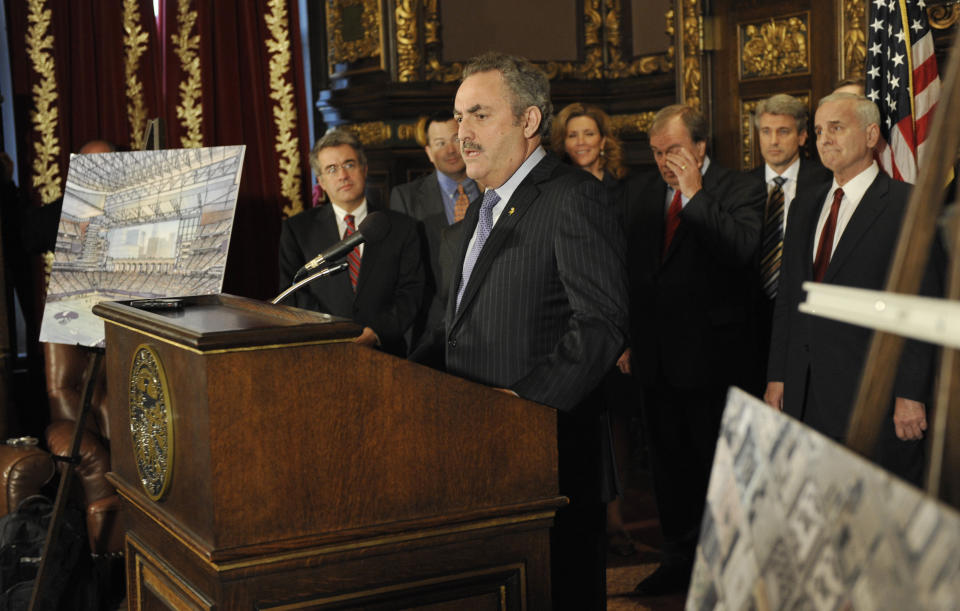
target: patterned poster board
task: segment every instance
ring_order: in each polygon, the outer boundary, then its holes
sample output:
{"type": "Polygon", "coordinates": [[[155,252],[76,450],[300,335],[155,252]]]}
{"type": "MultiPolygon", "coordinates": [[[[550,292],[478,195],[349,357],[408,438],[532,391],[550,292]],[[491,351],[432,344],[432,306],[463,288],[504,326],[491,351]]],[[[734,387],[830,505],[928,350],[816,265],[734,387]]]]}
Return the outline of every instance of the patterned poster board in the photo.
{"type": "Polygon", "coordinates": [[[743,391],[733,388],[729,394],[713,466],[691,586],[686,604],[688,610],[722,609],[727,610],[960,609],[960,514],[792,418],[779,413],[743,391]]]}
{"type": "Polygon", "coordinates": [[[104,343],[104,322],[92,313],[92,307],[101,301],[149,299],[217,293],[221,291],[245,149],[245,145],[235,146],[75,155],[71,156],[40,335],[40,341],[101,347],[104,343]]]}

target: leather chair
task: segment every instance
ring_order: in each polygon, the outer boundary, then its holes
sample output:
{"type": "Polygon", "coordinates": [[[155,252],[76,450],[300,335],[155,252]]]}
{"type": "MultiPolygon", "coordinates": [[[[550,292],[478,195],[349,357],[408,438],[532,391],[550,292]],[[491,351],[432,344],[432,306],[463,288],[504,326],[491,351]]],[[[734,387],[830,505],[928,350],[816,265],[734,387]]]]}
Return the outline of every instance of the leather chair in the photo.
{"type": "Polygon", "coordinates": [[[11,445],[0,443],[0,515],[5,515],[15,510],[23,500],[33,495],[41,494],[52,481],[55,474],[54,463],[49,453],[34,445],[11,445]]]}
{"type": "MultiPolygon", "coordinates": [[[[80,446],[80,460],[75,472],[81,484],[91,552],[96,555],[120,553],[123,549],[124,531],[119,517],[120,503],[117,493],[104,476],[110,469],[109,439],[110,435],[106,396],[106,377],[103,368],[96,382],[91,406],[84,423],[84,431],[80,446]]],[[[51,421],[46,431],[46,441],[51,452],[61,457],[69,454],[77,421],[81,408],[84,373],[91,357],[89,351],[76,346],[49,343],[44,345],[45,366],[51,421]]]]}

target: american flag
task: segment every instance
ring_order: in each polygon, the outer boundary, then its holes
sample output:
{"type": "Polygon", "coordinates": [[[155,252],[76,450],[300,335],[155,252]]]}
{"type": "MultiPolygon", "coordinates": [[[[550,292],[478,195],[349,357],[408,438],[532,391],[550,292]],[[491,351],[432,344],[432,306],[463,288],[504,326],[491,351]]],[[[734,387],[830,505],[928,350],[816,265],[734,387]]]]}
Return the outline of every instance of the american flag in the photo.
{"type": "Polygon", "coordinates": [[[893,178],[911,183],[915,181],[925,142],[928,138],[933,112],[940,97],[940,82],[932,37],[926,13],[925,0],[871,0],[867,63],[866,95],[879,106],[881,117],[881,131],[884,141],[877,145],[881,167],[893,178]]]}

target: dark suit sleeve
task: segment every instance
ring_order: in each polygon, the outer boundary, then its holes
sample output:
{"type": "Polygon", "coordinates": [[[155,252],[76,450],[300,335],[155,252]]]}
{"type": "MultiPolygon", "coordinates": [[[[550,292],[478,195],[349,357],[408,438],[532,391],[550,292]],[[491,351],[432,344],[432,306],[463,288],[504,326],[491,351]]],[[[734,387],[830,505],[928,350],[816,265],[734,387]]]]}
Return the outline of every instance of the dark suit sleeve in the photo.
{"type": "Polygon", "coordinates": [[[296,273],[306,262],[302,250],[299,245],[295,234],[291,226],[289,219],[283,221],[282,226],[279,244],[279,279],[280,289],[284,290],[290,286],[296,273]]]}
{"type": "Polygon", "coordinates": [[[407,199],[405,196],[406,190],[401,188],[398,186],[391,189],[390,198],[390,209],[407,215],[412,216],[407,199]]]}
{"type": "MultiPolygon", "coordinates": [[[[916,340],[906,340],[894,384],[894,396],[930,404],[936,348],[932,344],[916,340]]],[[[944,296],[944,282],[946,267],[946,255],[939,236],[935,236],[930,256],[919,291],[920,295],[940,298],[944,296]]]]}
{"type": "Polygon", "coordinates": [[[372,321],[360,321],[374,329],[383,344],[393,344],[402,341],[403,335],[412,324],[422,304],[425,285],[424,269],[421,259],[421,245],[416,223],[411,221],[403,223],[393,222],[393,228],[403,230],[401,241],[402,245],[399,252],[398,275],[394,289],[392,302],[389,307],[378,310],[372,321]]]}
{"type": "Polygon", "coordinates": [[[794,198],[789,210],[784,238],[777,297],[774,303],[770,347],[767,370],[767,381],[784,381],[786,370],[787,346],[792,318],[796,314],[802,291],[802,271],[805,265],[805,257],[812,259],[812,253],[805,253],[808,236],[804,234],[809,226],[809,215],[817,212],[819,208],[814,204],[819,192],[812,192],[794,198]]]}
{"type": "Polygon", "coordinates": [[[751,264],[759,244],[766,194],[763,182],[745,174],[728,173],[716,187],[706,185],[689,200],[682,213],[683,221],[689,223],[691,230],[696,232],[705,243],[711,245],[715,255],[719,260],[734,266],[751,264]]]}
{"type": "MultiPolygon", "coordinates": [[[[281,292],[290,287],[297,272],[306,262],[303,249],[300,244],[297,233],[294,227],[295,220],[285,219],[282,224],[278,258],[279,268],[279,288],[281,292]]],[[[306,286],[288,296],[282,303],[306,309],[318,309],[319,305],[306,286]]]]}
{"type": "Polygon", "coordinates": [[[628,322],[625,253],[625,239],[615,206],[611,204],[600,182],[589,180],[560,194],[555,203],[559,217],[553,244],[559,281],[563,287],[572,312],[566,327],[551,353],[511,387],[519,396],[565,410],[572,409],[596,386],[625,347],[628,322]]]}

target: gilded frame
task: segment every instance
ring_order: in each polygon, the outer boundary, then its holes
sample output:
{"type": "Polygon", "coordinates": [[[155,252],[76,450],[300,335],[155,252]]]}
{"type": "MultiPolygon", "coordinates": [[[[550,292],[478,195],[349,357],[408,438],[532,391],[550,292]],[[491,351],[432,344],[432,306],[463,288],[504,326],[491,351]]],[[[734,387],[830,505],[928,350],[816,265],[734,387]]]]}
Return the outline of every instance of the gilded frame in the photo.
{"type": "Polygon", "coordinates": [[[385,38],[382,13],[383,9],[383,0],[326,0],[326,31],[328,46],[328,72],[331,77],[339,77],[348,75],[387,69],[387,61],[384,42],[385,38]],[[363,31],[361,38],[354,40],[343,40],[345,9],[350,9],[355,7],[361,8],[359,28],[363,31]],[[337,70],[337,65],[354,63],[361,60],[379,58],[379,65],[364,68],[337,70]]]}

